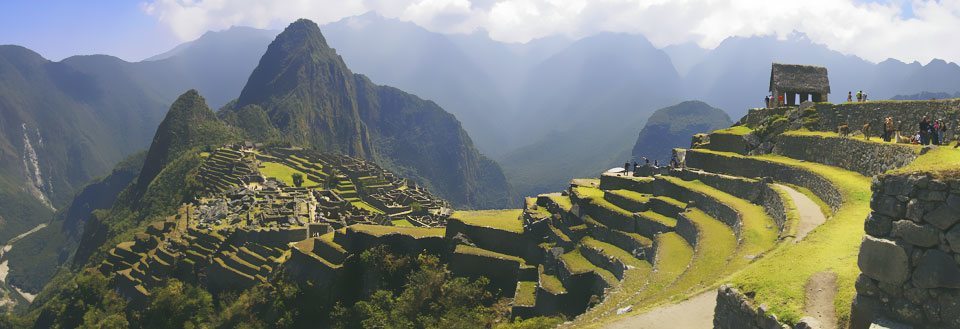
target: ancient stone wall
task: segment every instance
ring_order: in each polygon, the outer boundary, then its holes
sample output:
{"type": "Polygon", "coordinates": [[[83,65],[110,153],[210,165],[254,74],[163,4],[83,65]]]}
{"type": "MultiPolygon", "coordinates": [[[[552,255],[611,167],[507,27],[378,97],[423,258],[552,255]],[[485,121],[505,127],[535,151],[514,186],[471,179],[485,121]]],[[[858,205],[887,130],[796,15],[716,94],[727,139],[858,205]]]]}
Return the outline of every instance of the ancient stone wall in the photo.
{"type": "Polygon", "coordinates": [[[854,328],[866,328],[874,318],[881,317],[915,325],[922,328],[960,328],[960,223],[960,178],[938,178],[929,173],[906,175],[881,175],[873,182],[872,211],[865,224],[866,237],[862,241],[858,262],[861,273],[856,283],[857,295],[852,312],[854,328]]]}
{"type": "MultiPolygon", "coordinates": [[[[723,285],[718,289],[717,302],[715,309],[714,324],[714,329],[789,329],[791,327],[780,322],[775,315],[769,314],[764,306],[754,306],[751,299],[736,289],[728,285],[723,285]]],[[[812,327],[805,324],[799,324],[792,328],[808,328],[812,327]]]]}
{"type": "Polygon", "coordinates": [[[705,147],[712,150],[726,152],[731,152],[741,154],[747,154],[750,147],[748,142],[745,138],[746,135],[741,135],[725,133],[711,133],[709,136],[709,142],[705,147]]]}
{"type": "Polygon", "coordinates": [[[918,124],[924,115],[928,115],[932,119],[945,119],[952,131],[956,127],[960,105],[960,99],[950,99],[948,100],[907,101],[874,101],[859,103],[849,103],[837,104],[819,103],[814,106],[816,113],[816,120],[807,120],[813,124],[811,130],[824,131],[835,131],[840,124],[848,124],[852,131],[858,130],[866,123],[871,123],[871,135],[878,136],[882,133],[884,117],[891,116],[895,122],[902,122],[902,131],[913,133],[918,130],[918,124]]]}
{"type": "Polygon", "coordinates": [[[450,254],[449,265],[449,270],[455,275],[475,279],[485,277],[490,280],[490,286],[495,292],[499,290],[503,297],[513,297],[516,291],[516,287],[520,272],[519,271],[520,263],[512,259],[504,259],[486,256],[455,252],[450,254]]]}
{"type": "Polygon", "coordinates": [[[496,252],[518,256],[531,263],[540,263],[542,260],[542,252],[532,240],[526,238],[521,234],[507,231],[500,229],[478,226],[465,225],[462,221],[452,218],[448,220],[445,232],[445,240],[451,240],[459,233],[463,233],[474,244],[478,247],[496,252]]]}
{"type": "MultiPolygon", "coordinates": [[[[866,176],[872,176],[907,165],[917,157],[917,148],[911,145],[899,144],[884,144],[866,141],[859,138],[827,138],[819,136],[797,135],[783,134],[776,137],[773,149],[773,153],[797,159],[834,166],[861,173],[866,176]]],[[[880,137],[873,136],[875,140],[880,137]]]]}
{"type": "Polygon", "coordinates": [[[841,193],[825,178],[809,171],[791,166],[759,159],[740,157],[731,157],[705,152],[697,152],[691,151],[686,154],[686,167],[702,169],[712,172],[745,177],[769,177],[776,181],[797,185],[809,189],[835,210],[841,206],[843,201],[841,193]]]}
{"type": "Polygon", "coordinates": [[[784,202],[783,198],[765,182],[755,179],[718,174],[699,170],[684,169],[675,174],[685,180],[698,180],[707,185],[734,196],[738,198],[750,201],[763,207],[767,214],[774,219],[780,229],[782,230],[787,219],[784,202]]]}

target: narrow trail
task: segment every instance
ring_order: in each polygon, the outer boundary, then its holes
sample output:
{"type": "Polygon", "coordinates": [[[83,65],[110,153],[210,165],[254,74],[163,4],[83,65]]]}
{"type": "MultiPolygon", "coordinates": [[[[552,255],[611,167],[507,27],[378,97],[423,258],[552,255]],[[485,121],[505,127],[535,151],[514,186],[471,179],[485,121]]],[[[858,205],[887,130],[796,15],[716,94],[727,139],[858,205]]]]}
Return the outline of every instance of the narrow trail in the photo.
{"type": "Polygon", "coordinates": [[[628,318],[609,324],[604,328],[613,329],[692,329],[712,328],[717,294],[715,288],[679,303],[654,309],[646,313],[628,318]]]}
{"type": "Polygon", "coordinates": [[[834,302],[837,292],[837,274],[830,272],[819,272],[810,277],[805,287],[805,302],[804,311],[806,315],[815,318],[820,324],[822,329],[836,329],[837,317],[834,302]]]}
{"type": "Polygon", "coordinates": [[[816,203],[807,196],[788,186],[780,184],[774,184],[775,186],[784,190],[793,200],[799,215],[799,221],[796,233],[795,242],[803,241],[804,237],[817,227],[826,222],[826,218],[821,209],[816,203]]]}

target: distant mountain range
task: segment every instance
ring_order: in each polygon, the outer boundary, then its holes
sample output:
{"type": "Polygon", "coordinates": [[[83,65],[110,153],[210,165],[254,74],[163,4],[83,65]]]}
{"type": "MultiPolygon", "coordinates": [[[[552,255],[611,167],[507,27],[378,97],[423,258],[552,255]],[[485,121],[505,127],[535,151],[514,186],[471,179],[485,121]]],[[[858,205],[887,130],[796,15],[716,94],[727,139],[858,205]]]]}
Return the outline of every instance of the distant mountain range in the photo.
{"type": "MultiPolygon", "coordinates": [[[[575,41],[556,36],[523,44],[496,43],[481,32],[465,35],[447,35],[431,32],[411,23],[365,14],[322,26],[326,38],[351,69],[379,83],[391,85],[430,100],[456,117],[478,149],[500,162],[517,191],[526,195],[559,188],[572,176],[592,173],[628,159],[637,133],[654,110],[693,98],[725,110],[733,119],[743,115],[748,107],[759,106],[766,92],[771,61],[821,65],[830,69],[833,101],[842,101],[847,91],[865,90],[873,100],[930,91],[952,94],[960,91],[960,67],[937,59],[925,65],[889,60],[876,64],[828,49],[799,35],[782,40],[771,37],[730,38],[711,51],[687,44],[656,48],[640,35],[602,33],[575,41]]],[[[110,56],[77,56],[53,63],[20,46],[0,46],[0,215],[0,241],[27,230],[69,203],[72,195],[95,177],[103,176],[122,158],[146,147],[167,106],[185,89],[197,89],[213,108],[220,108],[237,97],[278,31],[239,27],[211,33],[141,62],[129,63],[110,56]]]]}

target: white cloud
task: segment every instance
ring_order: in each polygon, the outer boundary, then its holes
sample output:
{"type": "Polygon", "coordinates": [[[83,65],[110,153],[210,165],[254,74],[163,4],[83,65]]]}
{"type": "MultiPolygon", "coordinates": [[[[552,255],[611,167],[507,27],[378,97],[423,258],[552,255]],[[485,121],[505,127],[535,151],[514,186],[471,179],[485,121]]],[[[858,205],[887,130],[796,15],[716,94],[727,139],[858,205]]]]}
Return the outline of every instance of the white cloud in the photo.
{"type": "Polygon", "coordinates": [[[960,62],[960,47],[955,35],[960,29],[960,0],[895,0],[864,2],[860,0],[808,0],[802,1],[746,0],[315,0],[154,0],[143,4],[144,11],[169,27],[182,41],[196,38],[204,32],[239,25],[259,27],[278,27],[301,17],[309,18],[321,24],[373,10],[384,16],[413,22],[430,30],[445,33],[465,33],[480,29],[486,29],[493,39],[508,42],[525,42],[531,39],[557,34],[580,37],[603,31],[642,33],[658,46],[692,42],[711,49],[730,36],[774,35],[783,38],[796,31],[805,33],[812,41],[825,44],[832,49],[878,62],[890,57],[906,61],[918,60],[925,63],[935,57],[960,62]],[[913,11],[908,16],[902,12],[904,6],[913,11]]]}

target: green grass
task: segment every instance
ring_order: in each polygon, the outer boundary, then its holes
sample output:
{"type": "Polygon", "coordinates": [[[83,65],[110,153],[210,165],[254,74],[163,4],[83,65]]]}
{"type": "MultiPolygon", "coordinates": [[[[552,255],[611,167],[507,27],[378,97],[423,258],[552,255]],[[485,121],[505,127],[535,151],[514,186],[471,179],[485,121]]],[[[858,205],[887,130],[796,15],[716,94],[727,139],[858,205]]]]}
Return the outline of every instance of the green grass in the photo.
{"type": "Polygon", "coordinates": [[[652,271],[645,275],[635,277],[628,271],[622,283],[622,289],[617,289],[607,295],[601,304],[588,310],[584,315],[578,317],[574,322],[574,327],[599,327],[603,324],[630,315],[616,315],[616,309],[631,305],[636,309],[641,307],[648,310],[652,306],[644,302],[649,297],[673,284],[687,269],[694,255],[694,250],[678,233],[670,232],[656,236],[658,246],[652,271]]]}
{"type": "Polygon", "coordinates": [[[720,134],[741,135],[745,135],[750,134],[753,130],[746,126],[733,126],[731,127],[714,131],[712,133],[720,134]]]}
{"type": "Polygon", "coordinates": [[[751,258],[758,256],[770,250],[776,245],[779,233],[779,229],[775,222],[762,207],[707,185],[699,181],[687,181],[674,177],[661,177],[661,178],[691,191],[703,194],[733,208],[739,213],[741,225],[739,236],[741,240],[735,257],[730,267],[734,269],[747,264],[751,258]]]}
{"type": "Polygon", "coordinates": [[[656,222],[668,227],[676,227],[677,221],[676,219],[657,213],[653,211],[646,211],[638,213],[644,219],[656,222]]]}
{"type": "Polygon", "coordinates": [[[618,281],[614,275],[607,270],[599,268],[590,262],[581,254],[579,248],[562,255],[560,258],[562,262],[571,273],[572,274],[580,274],[590,272],[594,272],[601,276],[610,286],[615,286],[618,281]]]}
{"type": "Polygon", "coordinates": [[[312,180],[303,172],[277,162],[263,161],[261,164],[260,172],[267,177],[273,177],[281,181],[290,186],[294,186],[292,176],[295,173],[300,173],[304,178],[303,187],[310,187],[319,185],[318,183],[312,180]]]}
{"type": "MultiPolygon", "coordinates": [[[[780,233],[780,238],[789,237],[795,237],[797,228],[799,221],[799,214],[796,205],[788,193],[788,192],[783,189],[776,186],[770,186],[779,196],[783,202],[786,217],[786,221],[780,233]]],[[[821,207],[827,205],[824,202],[821,207]]],[[[830,209],[828,205],[826,209],[830,209]]]]}
{"type": "MultiPolygon", "coordinates": [[[[788,324],[794,324],[802,317],[805,294],[804,286],[811,275],[825,270],[838,274],[838,293],[834,302],[840,325],[845,325],[849,320],[851,303],[855,294],[854,283],[859,271],[857,263],[860,242],[864,234],[863,227],[865,219],[870,211],[870,179],[857,173],[834,167],[772,155],[749,157],[758,161],[767,161],[811,171],[827,179],[841,191],[844,202],[831,219],[812,232],[802,241],[796,244],[786,243],[782,244],[749,267],[734,275],[732,281],[740,291],[756,293],[755,300],[757,304],[767,304],[771,312],[788,324]]],[[[743,157],[732,153],[711,152],[725,157],[743,157]]]]}
{"type": "Polygon", "coordinates": [[[544,273],[542,265],[538,267],[539,274],[540,286],[546,291],[556,295],[562,294],[567,292],[561,281],[555,276],[544,273]]]}
{"type": "Polygon", "coordinates": [[[630,200],[637,203],[647,203],[653,195],[636,192],[628,190],[610,190],[605,192],[607,193],[616,195],[630,200]]]}
{"type": "Polygon", "coordinates": [[[354,201],[350,203],[357,208],[366,210],[371,212],[375,214],[384,214],[385,212],[365,202],[361,201],[354,201]]]}
{"type": "Polygon", "coordinates": [[[458,220],[469,226],[475,226],[488,227],[520,234],[523,234],[523,226],[520,217],[523,211],[520,209],[507,209],[503,210],[490,210],[468,211],[457,211],[452,214],[450,220],[458,220]]]}
{"type": "Polygon", "coordinates": [[[611,244],[600,241],[588,236],[583,238],[580,242],[583,245],[591,248],[598,249],[606,256],[614,258],[627,265],[637,267],[646,267],[648,270],[652,269],[648,262],[636,258],[628,252],[611,244]]]}
{"type": "Polygon", "coordinates": [[[414,225],[412,223],[405,219],[400,219],[398,220],[393,220],[392,222],[393,226],[400,227],[414,227],[414,225]]]}
{"type": "Polygon", "coordinates": [[[466,245],[457,245],[454,252],[456,253],[463,254],[492,258],[508,260],[516,261],[522,264],[526,264],[524,260],[516,256],[504,254],[472,246],[466,245]]]}
{"type": "Polygon", "coordinates": [[[442,238],[444,235],[445,228],[404,227],[400,227],[362,224],[357,224],[348,227],[348,234],[351,229],[356,232],[368,234],[379,237],[392,234],[408,235],[414,238],[431,238],[429,237],[442,238]]]}
{"type": "Polygon", "coordinates": [[[937,177],[955,177],[960,176],[960,149],[949,146],[941,146],[930,150],[925,154],[920,156],[910,164],[904,167],[888,172],[891,174],[909,174],[921,172],[925,173],[929,173],[937,177]]]}
{"type": "Polygon", "coordinates": [[[572,207],[572,203],[569,197],[570,196],[558,195],[551,195],[549,198],[555,203],[563,210],[565,211],[569,211],[572,207]]]}
{"type": "Polygon", "coordinates": [[[582,186],[574,186],[571,190],[576,197],[581,199],[594,198],[602,198],[605,192],[596,187],[582,186]]]}
{"type": "Polygon", "coordinates": [[[699,231],[699,240],[689,267],[672,286],[655,295],[652,299],[659,300],[665,300],[672,297],[685,297],[684,294],[699,292],[715,284],[722,277],[721,273],[730,273],[734,268],[728,267],[728,263],[735,257],[738,246],[736,237],[730,227],[698,209],[692,209],[684,214],[699,231]]]}
{"type": "Polygon", "coordinates": [[[531,306],[535,305],[536,301],[536,291],[537,283],[529,281],[520,281],[517,285],[516,293],[514,299],[514,305],[525,306],[531,306]]]}

